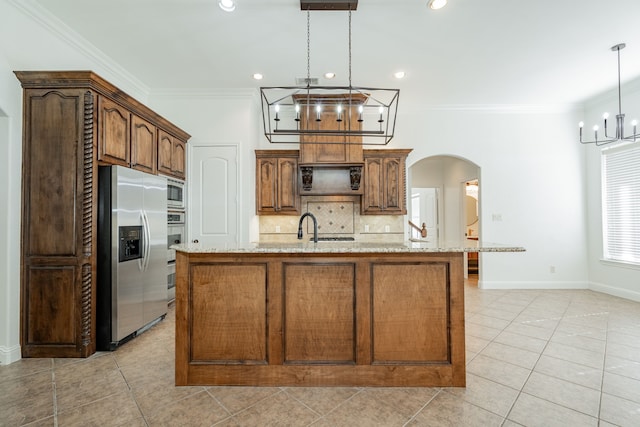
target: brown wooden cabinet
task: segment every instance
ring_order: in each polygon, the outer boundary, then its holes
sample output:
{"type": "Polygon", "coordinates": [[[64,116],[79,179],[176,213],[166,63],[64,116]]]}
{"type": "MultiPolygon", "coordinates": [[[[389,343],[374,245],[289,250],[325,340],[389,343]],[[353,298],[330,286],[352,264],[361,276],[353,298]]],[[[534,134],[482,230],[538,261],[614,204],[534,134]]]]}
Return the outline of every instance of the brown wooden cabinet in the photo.
{"type": "Polygon", "coordinates": [[[98,159],[101,163],[119,165],[132,168],[153,174],[157,174],[157,133],[156,126],[136,115],[112,100],[102,96],[98,96],[98,125],[99,129],[98,146],[98,159]]]}
{"type": "Polygon", "coordinates": [[[157,166],[158,172],[176,177],[181,179],[185,179],[186,142],[162,130],[158,132],[158,145],[157,166]]]}
{"type": "Polygon", "coordinates": [[[130,112],[125,108],[105,97],[98,97],[98,117],[99,129],[98,160],[107,163],[129,167],[131,156],[131,119],[130,112]]]}
{"type": "Polygon", "coordinates": [[[158,151],[157,136],[158,134],[156,126],[145,120],[137,116],[132,114],[131,125],[131,160],[130,164],[132,168],[153,174],[157,174],[157,155],[158,151]]]}
{"type": "Polygon", "coordinates": [[[87,357],[95,352],[96,326],[97,213],[98,163],[132,165],[138,168],[154,168],[155,129],[166,130],[186,141],[189,135],[90,71],[63,71],[57,72],[15,71],[23,87],[23,146],[21,258],[21,348],[23,357],[87,357]]]}
{"type": "Polygon", "coordinates": [[[300,198],[298,192],[298,150],[256,150],[256,210],[259,215],[298,215],[300,211],[300,198]]]}
{"type": "Polygon", "coordinates": [[[407,213],[406,204],[406,158],[411,149],[382,149],[380,150],[364,150],[364,178],[365,186],[361,206],[361,213],[377,215],[383,214],[400,215],[407,213]]]}

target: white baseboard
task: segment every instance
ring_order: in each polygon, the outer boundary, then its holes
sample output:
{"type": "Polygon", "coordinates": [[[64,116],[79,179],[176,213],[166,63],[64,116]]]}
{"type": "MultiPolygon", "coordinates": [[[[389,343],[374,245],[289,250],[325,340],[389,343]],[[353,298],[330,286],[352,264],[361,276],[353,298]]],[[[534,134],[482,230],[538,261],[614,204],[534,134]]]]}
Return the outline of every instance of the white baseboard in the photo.
{"type": "Polygon", "coordinates": [[[640,302],[640,292],[626,289],[622,289],[614,287],[600,283],[590,282],[588,288],[594,291],[608,294],[614,296],[638,302],[640,302]]]}
{"type": "Polygon", "coordinates": [[[590,289],[588,282],[578,281],[489,281],[479,280],[478,285],[480,289],[518,290],[531,289],[551,290],[558,289],[556,290],[569,289],[590,289]]]}
{"type": "Polygon", "coordinates": [[[21,359],[21,350],[20,345],[16,345],[11,347],[0,346],[0,365],[7,365],[17,361],[21,359]]]}

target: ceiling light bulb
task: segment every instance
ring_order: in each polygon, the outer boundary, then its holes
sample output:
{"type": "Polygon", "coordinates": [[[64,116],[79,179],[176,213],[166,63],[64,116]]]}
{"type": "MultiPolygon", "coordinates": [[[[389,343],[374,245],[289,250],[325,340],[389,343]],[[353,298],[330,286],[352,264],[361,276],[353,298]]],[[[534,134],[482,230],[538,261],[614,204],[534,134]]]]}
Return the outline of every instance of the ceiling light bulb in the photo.
{"type": "Polygon", "coordinates": [[[599,126],[598,125],[594,125],[593,128],[593,130],[597,132],[599,130],[599,126]]]}
{"type": "Polygon", "coordinates": [[[276,104],[274,107],[276,113],[280,111],[280,107],[279,104],[276,104]]]}
{"type": "Polygon", "coordinates": [[[578,125],[579,125],[579,128],[583,128],[584,126],[584,122],[582,121],[580,121],[578,125]]]}
{"type": "Polygon", "coordinates": [[[253,77],[253,79],[257,80],[261,80],[263,79],[263,75],[259,73],[254,73],[252,77],[253,77]]]}
{"type": "Polygon", "coordinates": [[[405,72],[403,71],[399,71],[394,73],[394,77],[398,79],[401,79],[405,77],[405,72]]]}
{"type": "Polygon", "coordinates": [[[606,112],[603,114],[603,117],[606,121],[609,117],[609,114],[610,113],[606,112]]]}
{"type": "Polygon", "coordinates": [[[331,72],[328,72],[324,74],[324,77],[328,79],[333,79],[335,77],[335,73],[331,72]]]}
{"type": "Polygon", "coordinates": [[[219,2],[219,6],[223,11],[228,12],[233,12],[235,9],[235,4],[233,0],[220,0],[219,2]]]}
{"type": "Polygon", "coordinates": [[[631,123],[632,126],[636,127],[638,123],[638,122],[637,120],[633,120],[631,123]]]}
{"type": "Polygon", "coordinates": [[[447,0],[431,0],[428,2],[428,6],[432,9],[435,10],[440,9],[446,5],[447,4],[447,0]]]}
{"type": "Polygon", "coordinates": [[[338,104],[337,107],[337,111],[339,114],[342,110],[342,108],[341,104],[338,104]]]}

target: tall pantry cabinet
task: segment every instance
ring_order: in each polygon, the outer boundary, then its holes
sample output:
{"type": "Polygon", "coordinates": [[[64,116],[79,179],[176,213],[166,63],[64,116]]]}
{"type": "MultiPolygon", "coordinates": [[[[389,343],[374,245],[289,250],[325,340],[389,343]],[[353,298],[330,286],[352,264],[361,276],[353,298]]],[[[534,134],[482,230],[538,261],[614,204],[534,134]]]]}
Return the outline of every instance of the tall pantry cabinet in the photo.
{"type": "MultiPolygon", "coordinates": [[[[156,173],[158,164],[166,160],[158,159],[157,139],[160,129],[186,145],[189,135],[106,81],[91,71],[67,71],[51,72],[15,71],[23,87],[23,151],[22,184],[21,275],[21,344],[23,357],[87,357],[95,352],[96,323],[97,211],[98,165],[116,164],[156,173]]],[[[184,179],[184,166],[171,175],[184,179]]]]}

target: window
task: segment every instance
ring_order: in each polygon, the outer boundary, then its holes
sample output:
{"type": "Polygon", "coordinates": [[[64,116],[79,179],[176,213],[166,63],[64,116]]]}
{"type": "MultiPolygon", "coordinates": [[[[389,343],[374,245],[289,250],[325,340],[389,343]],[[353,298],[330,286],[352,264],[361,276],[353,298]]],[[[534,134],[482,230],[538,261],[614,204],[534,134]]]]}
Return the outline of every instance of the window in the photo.
{"type": "Polygon", "coordinates": [[[640,143],[632,143],[607,149],[602,151],[602,190],[604,259],[612,261],[616,261],[640,265],[640,143]]]}

